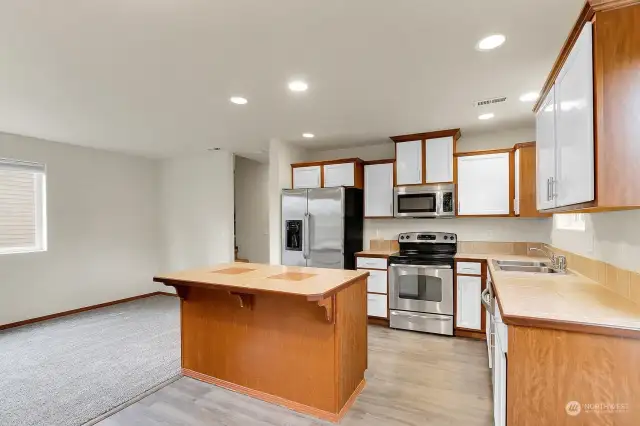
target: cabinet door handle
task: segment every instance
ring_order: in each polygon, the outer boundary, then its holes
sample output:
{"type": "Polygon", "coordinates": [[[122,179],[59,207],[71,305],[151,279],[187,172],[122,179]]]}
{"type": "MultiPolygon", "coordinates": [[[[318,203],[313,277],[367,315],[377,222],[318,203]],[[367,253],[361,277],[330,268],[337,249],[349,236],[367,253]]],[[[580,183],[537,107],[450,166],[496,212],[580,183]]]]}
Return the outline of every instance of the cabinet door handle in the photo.
{"type": "Polygon", "coordinates": [[[547,201],[551,201],[551,178],[550,176],[547,180],[547,201]]]}
{"type": "Polygon", "coordinates": [[[550,178],[551,180],[551,200],[555,199],[557,196],[556,190],[557,180],[554,178],[550,178]]]}

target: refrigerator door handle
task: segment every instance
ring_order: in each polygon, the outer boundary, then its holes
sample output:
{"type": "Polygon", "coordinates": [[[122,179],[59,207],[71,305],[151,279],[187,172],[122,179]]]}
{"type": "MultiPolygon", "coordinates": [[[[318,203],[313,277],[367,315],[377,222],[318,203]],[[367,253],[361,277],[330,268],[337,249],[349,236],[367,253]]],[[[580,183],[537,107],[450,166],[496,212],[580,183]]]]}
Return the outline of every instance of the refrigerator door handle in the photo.
{"type": "Polygon", "coordinates": [[[310,253],[309,254],[310,244],[310,213],[305,213],[303,220],[303,256],[305,259],[309,259],[310,253]]]}

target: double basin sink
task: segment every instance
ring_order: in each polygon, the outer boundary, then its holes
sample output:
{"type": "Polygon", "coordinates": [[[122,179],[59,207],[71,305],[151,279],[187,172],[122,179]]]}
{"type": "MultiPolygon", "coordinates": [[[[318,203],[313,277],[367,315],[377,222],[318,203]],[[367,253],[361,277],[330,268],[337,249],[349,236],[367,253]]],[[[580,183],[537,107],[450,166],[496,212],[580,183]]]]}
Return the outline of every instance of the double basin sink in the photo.
{"type": "Polygon", "coordinates": [[[527,261],[505,260],[493,260],[494,267],[498,270],[504,271],[515,272],[544,273],[560,273],[558,270],[554,269],[552,264],[547,262],[527,261]]]}

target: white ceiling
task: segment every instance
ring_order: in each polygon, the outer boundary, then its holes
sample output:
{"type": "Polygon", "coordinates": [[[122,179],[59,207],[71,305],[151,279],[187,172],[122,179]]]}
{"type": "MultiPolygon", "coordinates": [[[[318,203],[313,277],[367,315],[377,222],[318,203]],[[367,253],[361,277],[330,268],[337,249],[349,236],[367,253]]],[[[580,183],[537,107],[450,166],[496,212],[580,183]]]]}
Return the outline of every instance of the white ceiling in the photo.
{"type": "Polygon", "coordinates": [[[160,158],[217,147],[251,155],[266,149],[270,138],[292,141],[313,149],[379,142],[392,135],[459,127],[468,133],[532,124],[531,104],[521,104],[517,98],[526,91],[539,90],[585,0],[133,0],[0,0],[0,131],[160,158]],[[472,101],[495,96],[509,96],[509,102],[489,109],[496,114],[495,120],[479,121],[472,101]],[[481,37],[497,32],[507,35],[506,45],[487,54],[473,49],[481,37]],[[294,94],[287,90],[288,80],[301,77],[311,85],[308,93],[294,94]],[[227,100],[233,95],[247,96],[249,104],[238,107],[227,100]],[[301,140],[302,132],[316,133],[315,140],[301,140]]]}

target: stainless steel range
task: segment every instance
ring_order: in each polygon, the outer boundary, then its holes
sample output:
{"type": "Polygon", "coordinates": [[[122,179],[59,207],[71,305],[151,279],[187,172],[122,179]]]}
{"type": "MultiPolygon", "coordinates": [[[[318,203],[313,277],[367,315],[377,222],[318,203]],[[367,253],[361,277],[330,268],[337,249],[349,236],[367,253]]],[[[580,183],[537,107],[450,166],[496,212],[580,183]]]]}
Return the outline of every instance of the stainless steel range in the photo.
{"type": "Polygon", "coordinates": [[[457,234],[435,232],[401,233],[398,238],[400,251],[389,258],[390,266],[390,326],[394,328],[448,335],[453,335],[454,325],[453,317],[454,313],[454,257],[457,251],[457,234]]]}

